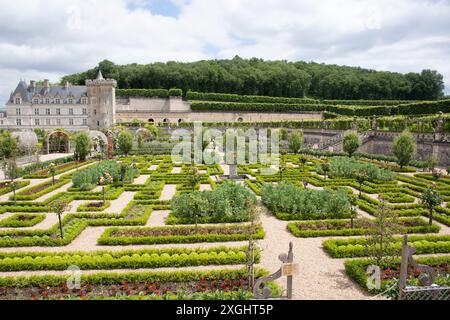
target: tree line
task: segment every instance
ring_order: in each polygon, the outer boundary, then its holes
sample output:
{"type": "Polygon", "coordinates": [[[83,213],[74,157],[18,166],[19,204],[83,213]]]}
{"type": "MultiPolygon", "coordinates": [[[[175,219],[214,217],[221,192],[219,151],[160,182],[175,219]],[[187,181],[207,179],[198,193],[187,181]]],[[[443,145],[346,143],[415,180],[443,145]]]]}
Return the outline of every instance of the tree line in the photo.
{"type": "Polygon", "coordinates": [[[107,60],[100,62],[99,66],[81,73],[64,76],[62,81],[69,81],[74,84],[83,85],[86,79],[94,79],[100,66],[104,77],[116,79],[120,89],[159,88],[163,89],[180,88],[185,93],[190,90],[201,92],[233,93],[238,94],[283,97],[309,97],[323,99],[357,100],[361,99],[410,100],[435,100],[443,97],[444,84],[442,75],[436,71],[430,70],[424,70],[419,73],[409,73],[405,74],[382,71],[377,71],[355,67],[320,64],[312,62],[265,61],[257,58],[244,59],[237,56],[232,59],[224,60],[207,60],[187,63],[181,62],[154,63],[145,65],[135,64],[117,65],[107,60]]]}

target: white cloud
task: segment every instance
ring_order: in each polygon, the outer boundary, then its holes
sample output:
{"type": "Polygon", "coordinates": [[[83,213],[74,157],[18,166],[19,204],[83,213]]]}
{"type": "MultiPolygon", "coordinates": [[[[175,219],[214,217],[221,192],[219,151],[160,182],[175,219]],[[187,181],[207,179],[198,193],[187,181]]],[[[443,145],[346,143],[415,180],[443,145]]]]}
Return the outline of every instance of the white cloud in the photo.
{"type": "Polygon", "coordinates": [[[73,3],[55,0],[20,0],[12,1],[0,0],[0,101],[4,102],[20,78],[38,78],[47,77],[54,81],[65,74],[82,71],[92,67],[102,59],[109,59],[117,63],[145,63],[170,60],[185,61],[212,58],[230,58],[237,54],[246,57],[259,57],[267,59],[311,60],[404,72],[417,71],[427,68],[436,69],[443,73],[450,89],[450,66],[447,61],[450,54],[450,1],[416,0],[320,0],[169,0],[180,9],[177,17],[150,13],[146,4],[151,0],[79,0],[73,3]]]}

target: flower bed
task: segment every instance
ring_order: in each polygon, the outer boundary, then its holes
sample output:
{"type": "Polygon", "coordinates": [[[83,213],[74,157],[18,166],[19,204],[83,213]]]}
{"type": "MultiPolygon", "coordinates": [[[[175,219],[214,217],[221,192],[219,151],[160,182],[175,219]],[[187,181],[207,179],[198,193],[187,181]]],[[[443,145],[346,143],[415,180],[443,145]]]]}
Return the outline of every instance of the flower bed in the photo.
{"type": "Polygon", "coordinates": [[[413,203],[415,199],[414,197],[402,193],[396,192],[389,192],[387,193],[381,193],[380,196],[381,197],[388,202],[393,203],[413,203]]]}
{"type": "MultiPolygon", "coordinates": [[[[55,174],[58,175],[77,168],[88,164],[93,162],[93,160],[89,160],[89,161],[80,162],[76,161],[73,161],[60,164],[55,166],[55,174]]],[[[48,169],[49,168],[45,168],[29,174],[23,176],[24,179],[40,179],[52,177],[51,176],[48,169]]]]}
{"type": "MultiPolygon", "coordinates": [[[[7,181],[0,183],[0,195],[4,195],[5,194],[13,191],[13,189],[11,185],[11,182],[7,181]]],[[[15,185],[16,190],[23,188],[29,185],[30,183],[30,181],[16,181],[16,187],[15,185]]]]}
{"type": "Polygon", "coordinates": [[[98,244],[103,245],[122,245],[145,244],[183,243],[214,242],[239,241],[243,241],[248,239],[251,233],[253,239],[260,239],[264,238],[264,232],[261,226],[256,226],[255,230],[249,225],[224,225],[222,226],[200,226],[196,232],[195,227],[168,227],[146,228],[108,228],[105,232],[98,240],[98,244]]]}
{"type": "Polygon", "coordinates": [[[81,204],[77,207],[77,211],[80,212],[94,212],[99,211],[97,212],[103,211],[110,207],[111,204],[110,201],[106,201],[105,203],[101,202],[92,202],[81,204]]]}
{"type": "MultiPolygon", "coordinates": [[[[63,179],[61,180],[55,180],[55,183],[53,184],[51,179],[42,183],[25,189],[18,193],[17,192],[16,199],[19,200],[34,200],[57,189],[66,184],[71,180],[63,179]]],[[[13,196],[10,196],[10,200],[13,200],[13,196]]]]}
{"type": "MultiPolygon", "coordinates": [[[[371,259],[355,259],[345,261],[345,268],[347,275],[364,289],[372,293],[380,293],[386,291],[386,289],[394,285],[394,282],[398,282],[397,280],[400,274],[400,259],[396,259],[392,261],[383,263],[380,267],[381,269],[381,280],[382,280],[380,288],[368,288],[367,286],[369,273],[365,272],[370,265],[374,265],[374,261],[371,259]]],[[[450,277],[448,276],[450,273],[450,256],[442,256],[440,257],[420,257],[415,259],[417,263],[427,265],[433,267],[438,275],[436,279],[436,284],[446,286],[450,286],[450,277]]],[[[413,276],[408,279],[408,285],[417,285],[419,272],[410,267],[408,274],[413,276]]],[[[394,289],[394,297],[398,297],[398,287],[394,289]]]]}
{"type": "Polygon", "coordinates": [[[0,221],[0,227],[8,228],[12,228],[31,227],[41,222],[45,219],[46,215],[44,214],[16,214],[6,219],[0,221]]]}
{"type": "MultiPolygon", "coordinates": [[[[364,257],[372,255],[368,246],[368,240],[365,238],[356,238],[354,239],[333,239],[325,240],[323,243],[324,250],[334,258],[343,258],[364,257]]],[[[450,236],[446,235],[442,236],[434,235],[430,235],[426,236],[409,236],[409,244],[417,249],[416,254],[427,254],[446,253],[450,253],[450,236]]],[[[399,252],[400,252],[402,243],[402,237],[396,237],[396,242],[391,246],[399,252]]]]}
{"type": "Polygon", "coordinates": [[[121,214],[111,213],[85,213],[69,214],[64,217],[62,222],[64,237],[63,239],[59,238],[59,225],[57,224],[46,230],[17,230],[0,232],[0,247],[17,247],[40,246],[60,246],[67,245],[71,242],[88,226],[128,226],[145,225],[152,212],[153,206],[142,204],[132,201],[124,209],[121,214]]]}
{"type": "MultiPolygon", "coordinates": [[[[0,253],[0,271],[44,270],[65,270],[70,266],[75,265],[84,270],[121,269],[129,269],[194,266],[207,265],[222,265],[245,264],[247,247],[234,248],[222,247],[217,247],[205,249],[201,248],[189,249],[183,248],[110,251],[70,252],[29,252],[7,253],[0,253]]],[[[256,252],[256,259],[259,263],[259,252],[256,252]]]]}
{"type": "MultiPolygon", "coordinates": [[[[364,235],[368,233],[367,225],[367,221],[358,219],[354,221],[353,229],[351,226],[351,222],[348,218],[344,220],[332,220],[310,221],[305,221],[289,223],[287,227],[292,234],[297,237],[312,237],[335,236],[347,236],[364,235]]],[[[439,233],[440,227],[434,224],[430,227],[428,222],[421,218],[399,218],[398,223],[405,227],[407,233],[439,233]]]]}
{"type": "MultiPolygon", "coordinates": [[[[190,299],[197,300],[201,299],[216,300],[235,299],[242,300],[251,298],[253,294],[248,289],[248,278],[246,269],[236,270],[196,271],[146,272],[130,273],[126,274],[112,273],[100,273],[81,276],[81,288],[72,290],[67,287],[67,277],[50,275],[27,277],[10,277],[0,278],[0,300],[16,300],[19,295],[23,299],[37,300],[70,299],[175,299],[185,300],[190,299]]],[[[255,277],[267,276],[267,271],[260,269],[255,269],[255,277]]],[[[279,287],[272,283],[268,283],[275,293],[280,294],[279,287]]]]}

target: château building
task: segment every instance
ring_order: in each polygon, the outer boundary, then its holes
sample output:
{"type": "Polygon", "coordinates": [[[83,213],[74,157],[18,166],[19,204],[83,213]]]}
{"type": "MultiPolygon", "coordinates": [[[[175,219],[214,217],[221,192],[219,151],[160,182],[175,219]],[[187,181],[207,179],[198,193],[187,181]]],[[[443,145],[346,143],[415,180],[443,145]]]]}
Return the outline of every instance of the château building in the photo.
{"type": "Polygon", "coordinates": [[[11,93],[10,98],[6,105],[6,117],[2,118],[2,128],[25,130],[37,128],[62,128],[75,131],[108,127],[115,123],[115,90],[117,82],[111,79],[104,79],[100,70],[95,80],[87,80],[85,86],[75,86],[66,81],[64,85],[50,85],[49,80],[45,80],[40,86],[36,82],[31,80],[29,84],[24,81],[20,81],[15,90],[11,93]]]}
{"type": "Polygon", "coordinates": [[[139,120],[155,124],[164,123],[177,124],[183,122],[203,121],[208,122],[243,122],[322,119],[322,113],[318,112],[253,112],[213,111],[192,111],[190,101],[185,101],[180,97],[154,98],[144,97],[116,97],[117,82],[113,79],[104,79],[100,70],[95,80],[86,80],[85,86],[76,86],[67,82],[63,85],[51,85],[47,79],[39,85],[34,81],[26,82],[21,80],[15,90],[11,93],[10,98],[6,105],[6,114],[0,112],[0,128],[22,131],[28,131],[37,128],[51,130],[63,128],[68,131],[95,130],[107,128],[115,124],[139,120]]]}

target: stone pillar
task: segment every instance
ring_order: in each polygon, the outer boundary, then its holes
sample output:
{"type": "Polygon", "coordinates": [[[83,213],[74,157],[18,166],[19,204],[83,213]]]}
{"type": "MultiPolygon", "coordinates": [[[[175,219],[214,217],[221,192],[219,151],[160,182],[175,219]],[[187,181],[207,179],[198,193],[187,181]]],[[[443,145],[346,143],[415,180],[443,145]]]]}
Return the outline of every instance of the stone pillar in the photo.
{"type": "Polygon", "coordinates": [[[229,166],[229,170],[230,178],[236,178],[237,176],[237,165],[235,164],[230,164],[229,166]]]}
{"type": "Polygon", "coordinates": [[[377,122],[376,117],[374,114],[372,117],[371,128],[371,130],[376,131],[377,129],[377,122]]]}
{"type": "Polygon", "coordinates": [[[444,125],[443,112],[439,112],[438,117],[437,125],[434,140],[437,141],[442,141],[443,139],[443,131],[444,125]]]}

